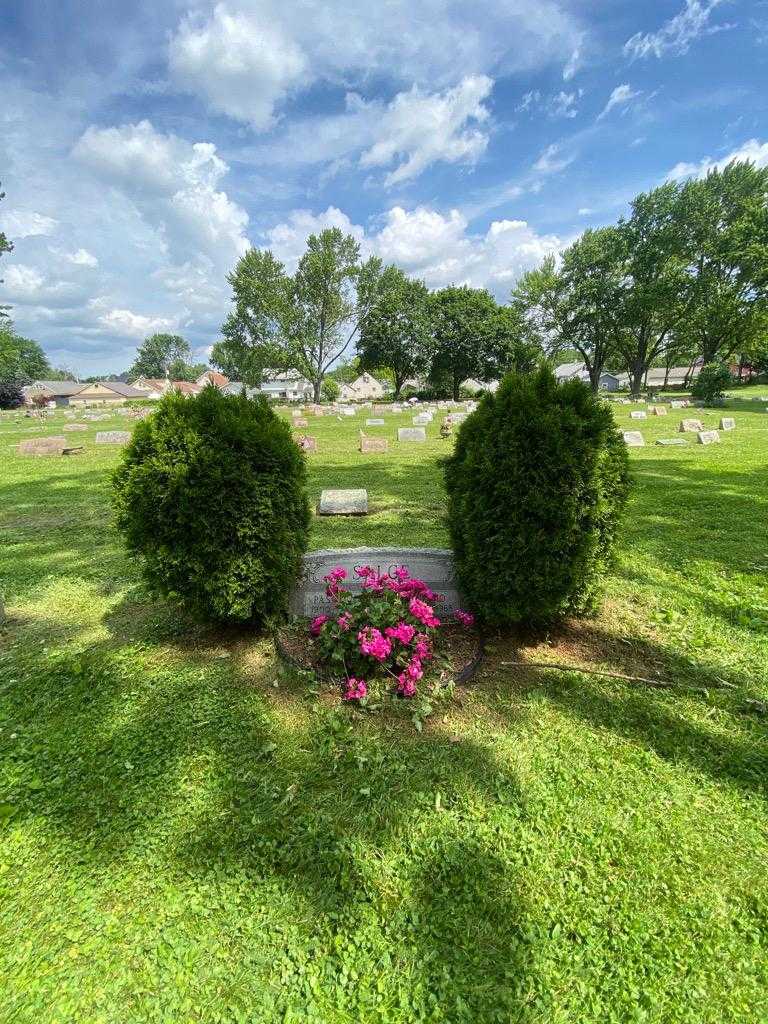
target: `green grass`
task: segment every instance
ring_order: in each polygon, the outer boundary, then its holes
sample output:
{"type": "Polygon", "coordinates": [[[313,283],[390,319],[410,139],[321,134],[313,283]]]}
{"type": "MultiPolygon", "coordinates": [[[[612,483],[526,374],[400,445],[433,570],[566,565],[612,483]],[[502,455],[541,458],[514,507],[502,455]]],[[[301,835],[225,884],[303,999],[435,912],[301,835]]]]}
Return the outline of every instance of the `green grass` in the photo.
{"type": "MultiPolygon", "coordinates": [[[[415,732],[408,720],[363,717],[324,694],[314,697],[281,673],[268,638],[202,630],[147,597],[109,522],[109,473],[119,454],[92,444],[96,429],[121,429],[120,416],[72,437],[87,453],[66,458],[22,458],[9,446],[35,433],[30,420],[0,422],[0,580],[9,619],[0,630],[0,815],[0,1021],[42,1024],[237,1022],[569,1022],[755,1022],[768,1020],[768,936],[766,779],[768,718],[745,710],[746,700],[768,698],[768,413],[740,397],[731,402],[738,428],[716,445],[631,450],[636,486],[602,616],[519,647],[510,638],[492,638],[487,665],[477,681],[415,732]],[[672,690],[573,672],[516,670],[501,663],[522,658],[580,664],[672,680],[672,690]]],[[[315,520],[311,546],[446,544],[439,456],[450,447],[431,425],[428,445],[399,445],[393,440],[406,415],[366,432],[391,438],[387,455],[357,453],[358,418],[312,421],[321,451],[308,456],[313,499],[325,486],[367,486],[373,514],[363,520],[315,520]]],[[[683,414],[714,424],[721,412],[691,410],[637,424],[616,406],[617,423],[653,439],[672,435],[683,414]]],[[[58,433],[64,420],[59,413],[40,433],[58,433]]]]}

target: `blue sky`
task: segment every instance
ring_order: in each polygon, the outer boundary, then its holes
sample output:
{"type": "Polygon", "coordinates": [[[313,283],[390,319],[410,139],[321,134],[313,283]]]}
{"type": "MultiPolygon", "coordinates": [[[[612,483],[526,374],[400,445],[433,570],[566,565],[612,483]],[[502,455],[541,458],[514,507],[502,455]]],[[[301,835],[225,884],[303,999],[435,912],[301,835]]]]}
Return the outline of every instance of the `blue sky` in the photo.
{"type": "Polygon", "coordinates": [[[637,192],[740,155],[768,165],[768,1],[686,0],[594,4],[520,0],[340,2],[252,0],[146,2],[26,0],[5,10],[0,41],[0,179],[8,196],[0,205],[0,224],[16,247],[2,262],[1,302],[11,303],[18,330],[41,341],[53,362],[85,374],[124,370],[144,335],[160,329],[184,334],[203,359],[230,305],[226,274],[249,245],[270,248],[292,267],[309,232],[336,224],[355,234],[363,247],[437,287],[454,282],[488,287],[503,301],[520,273],[572,241],[584,228],[616,220],[637,192]]]}

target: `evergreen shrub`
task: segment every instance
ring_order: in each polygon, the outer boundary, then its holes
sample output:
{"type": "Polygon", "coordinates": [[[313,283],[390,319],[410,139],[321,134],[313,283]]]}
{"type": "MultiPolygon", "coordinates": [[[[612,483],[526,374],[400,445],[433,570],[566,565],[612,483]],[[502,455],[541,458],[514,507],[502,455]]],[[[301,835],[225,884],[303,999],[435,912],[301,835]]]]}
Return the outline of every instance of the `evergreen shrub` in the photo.
{"type": "Polygon", "coordinates": [[[310,520],[304,456],[292,438],[290,430],[261,397],[228,396],[211,386],[192,398],[171,392],[158,403],[155,415],[138,423],[112,481],[117,524],[130,551],[142,556],[143,575],[154,592],[176,600],[201,618],[222,622],[259,623],[284,610],[307,544],[310,520]]]}
{"type": "Polygon", "coordinates": [[[460,588],[465,599],[482,623],[495,627],[548,625],[567,615],[592,613],[596,608],[629,488],[628,457],[624,441],[615,427],[610,408],[581,381],[558,382],[546,366],[533,374],[509,374],[495,394],[487,395],[459,429],[454,454],[446,461],[445,472],[449,503],[448,519],[460,588]]]}

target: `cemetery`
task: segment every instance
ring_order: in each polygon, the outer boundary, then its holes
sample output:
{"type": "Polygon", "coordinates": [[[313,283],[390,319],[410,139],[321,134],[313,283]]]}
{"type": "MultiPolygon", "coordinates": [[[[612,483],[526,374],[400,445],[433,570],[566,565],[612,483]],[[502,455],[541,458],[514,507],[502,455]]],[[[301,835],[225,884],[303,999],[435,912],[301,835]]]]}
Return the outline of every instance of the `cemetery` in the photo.
{"type": "Polygon", "coordinates": [[[768,1024],[768,143],[764,81],[768,6],[694,0],[644,4],[502,3],[268,4],[261,0],[85,4],[26,0],[3,18],[0,245],[0,1024],[768,1024]]]}

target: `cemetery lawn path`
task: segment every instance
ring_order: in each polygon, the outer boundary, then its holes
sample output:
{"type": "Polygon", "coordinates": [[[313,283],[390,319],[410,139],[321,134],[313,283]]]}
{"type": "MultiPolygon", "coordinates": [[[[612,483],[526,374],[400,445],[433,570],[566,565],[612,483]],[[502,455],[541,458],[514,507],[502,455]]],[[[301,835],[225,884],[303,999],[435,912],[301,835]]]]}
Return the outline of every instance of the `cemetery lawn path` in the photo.
{"type": "MultiPolygon", "coordinates": [[[[0,1024],[299,1024],[461,1024],[752,1024],[768,1020],[768,816],[768,718],[753,702],[768,701],[768,407],[741,397],[729,404],[738,427],[715,446],[655,447],[686,414],[716,426],[720,413],[706,410],[630,422],[630,406],[614,408],[621,429],[641,429],[647,446],[630,452],[636,484],[616,569],[601,617],[521,647],[509,638],[490,638],[487,664],[475,684],[427,718],[420,733],[408,717],[365,717],[280,672],[269,638],[197,629],[165,605],[151,603],[109,523],[109,478],[118,450],[93,446],[95,430],[124,428],[119,415],[72,436],[87,449],[80,457],[23,458],[9,447],[24,438],[61,432],[62,412],[38,432],[27,419],[0,418],[0,582],[8,615],[0,639],[0,1024]],[[590,674],[510,668],[502,663],[528,659],[586,666],[671,681],[667,690],[590,674]]],[[[399,445],[392,439],[407,415],[366,432],[391,439],[389,453],[362,456],[355,450],[362,413],[342,422],[332,417],[310,422],[320,450],[308,456],[313,501],[323,487],[368,487],[371,516],[315,521],[311,546],[446,545],[439,457],[453,442],[438,439],[439,417],[427,428],[428,444],[399,445]]]]}

